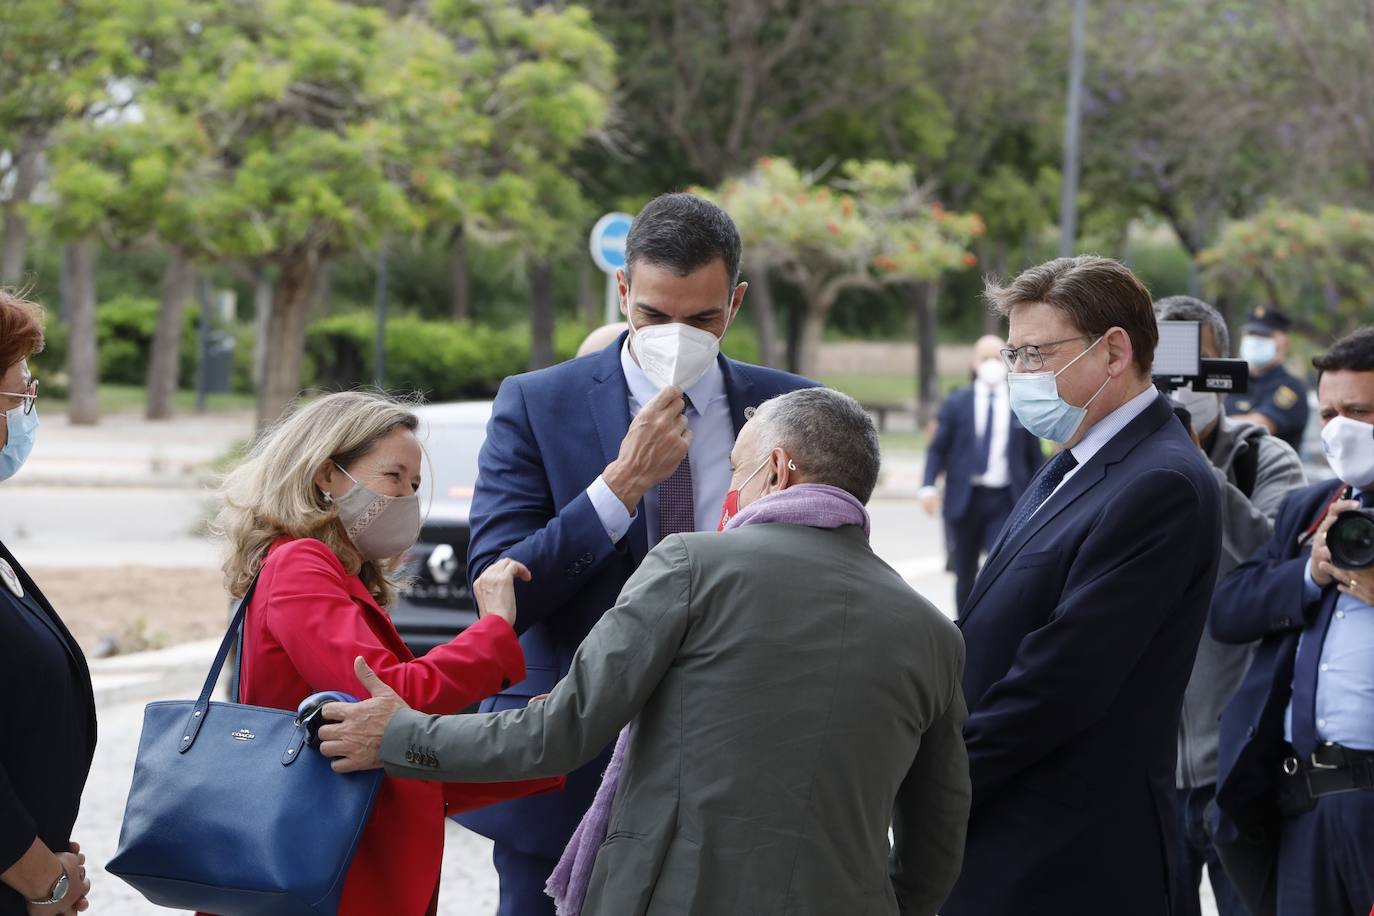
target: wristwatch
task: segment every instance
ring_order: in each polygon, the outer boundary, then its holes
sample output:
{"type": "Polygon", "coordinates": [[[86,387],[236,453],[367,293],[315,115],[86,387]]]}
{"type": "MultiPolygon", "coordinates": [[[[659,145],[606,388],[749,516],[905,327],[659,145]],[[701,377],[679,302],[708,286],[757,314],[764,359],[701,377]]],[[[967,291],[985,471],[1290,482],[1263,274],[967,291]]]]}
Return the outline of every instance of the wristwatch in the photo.
{"type": "Polygon", "coordinates": [[[67,895],[70,885],[70,879],[64,865],[62,873],[55,882],[48,898],[28,901],[31,905],[50,905],[58,903],[67,895]]]}

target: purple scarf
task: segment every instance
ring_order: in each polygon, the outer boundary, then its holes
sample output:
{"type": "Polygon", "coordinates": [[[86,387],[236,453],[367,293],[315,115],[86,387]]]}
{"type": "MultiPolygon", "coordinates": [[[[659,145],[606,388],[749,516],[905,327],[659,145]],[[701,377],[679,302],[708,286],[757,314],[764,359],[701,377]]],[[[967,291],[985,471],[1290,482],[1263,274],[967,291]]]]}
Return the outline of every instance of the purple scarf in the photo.
{"type": "MultiPolygon", "coordinates": [[[[605,840],[611,811],[629,741],[630,726],[626,726],[619,735],[609,764],[590,807],[581,820],[546,884],[546,893],[555,899],[557,916],[580,916],[597,852],[605,840]]],[[[754,501],[727,522],[726,531],[749,525],[778,523],[823,528],[836,528],[851,525],[861,526],[866,536],[870,533],[869,515],[860,500],[840,488],[821,484],[799,484],[754,501]]]]}

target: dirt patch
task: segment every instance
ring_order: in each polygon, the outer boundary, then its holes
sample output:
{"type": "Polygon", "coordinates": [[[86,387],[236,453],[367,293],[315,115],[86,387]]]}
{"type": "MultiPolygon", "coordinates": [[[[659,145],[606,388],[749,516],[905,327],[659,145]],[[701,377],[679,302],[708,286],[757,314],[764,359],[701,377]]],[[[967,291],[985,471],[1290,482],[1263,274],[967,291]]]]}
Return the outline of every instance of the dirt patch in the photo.
{"type": "Polygon", "coordinates": [[[221,636],[228,624],[229,599],[223,589],[221,573],[215,569],[127,567],[112,569],[30,569],[30,573],[87,654],[94,653],[105,638],[114,638],[121,654],[221,636]]]}

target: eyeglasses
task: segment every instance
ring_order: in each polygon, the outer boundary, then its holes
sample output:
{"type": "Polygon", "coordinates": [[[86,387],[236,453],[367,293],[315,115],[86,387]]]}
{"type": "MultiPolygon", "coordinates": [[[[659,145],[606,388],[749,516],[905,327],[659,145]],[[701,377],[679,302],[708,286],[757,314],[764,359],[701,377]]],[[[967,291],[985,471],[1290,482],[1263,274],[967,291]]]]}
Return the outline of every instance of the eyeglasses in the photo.
{"type": "Polygon", "coordinates": [[[1009,370],[1015,371],[1018,359],[1027,371],[1038,371],[1044,368],[1044,356],[1043,349],[1055,347],[1061,344],[1076,340],[1094,340],[1093,335],[1077,335],[1075,336],[1038,345],[1030,344],[1015,348],[1005,348],[1000,350],[1000,355],[1009,370]]]}
{"type": "Polygon", "coordinates": [[[23,393],[5,392],[0,392],[0,396],[17,398],[21,400],[24,415],[31,414],[34,408],[37,396],[37,390],[39,382],[36,378],[30,378],[23,393]]]}

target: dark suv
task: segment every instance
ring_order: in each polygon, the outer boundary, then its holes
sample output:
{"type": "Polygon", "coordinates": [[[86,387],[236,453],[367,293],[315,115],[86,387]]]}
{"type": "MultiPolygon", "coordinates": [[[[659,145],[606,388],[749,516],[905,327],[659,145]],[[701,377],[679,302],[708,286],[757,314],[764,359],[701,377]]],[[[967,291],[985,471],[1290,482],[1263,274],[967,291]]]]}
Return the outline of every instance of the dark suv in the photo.
{"type": "Polygon", "coordinates": [[[469,510],[477,473],[477,459],[491,412],[490,401],[425,405],[415,410],[422,422],[418,434],[427,454],[421,497],[422,509],[428,508],[418,543],[406,554],[406,573],[413,577],[392,611],[392,619],[403,639],[417,657],[448,641],[478,619],[467,581],[467,553],[469,541],[469,510]]]}

